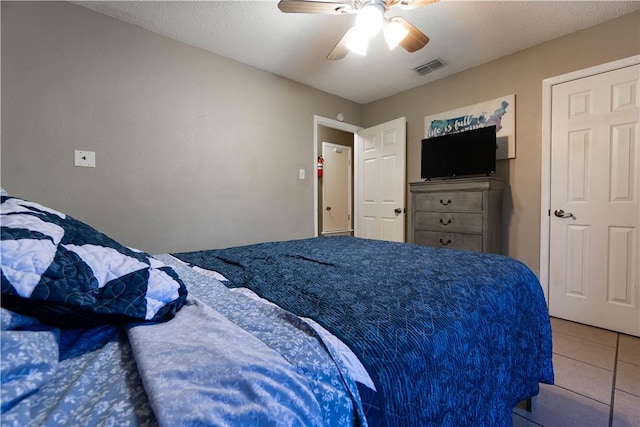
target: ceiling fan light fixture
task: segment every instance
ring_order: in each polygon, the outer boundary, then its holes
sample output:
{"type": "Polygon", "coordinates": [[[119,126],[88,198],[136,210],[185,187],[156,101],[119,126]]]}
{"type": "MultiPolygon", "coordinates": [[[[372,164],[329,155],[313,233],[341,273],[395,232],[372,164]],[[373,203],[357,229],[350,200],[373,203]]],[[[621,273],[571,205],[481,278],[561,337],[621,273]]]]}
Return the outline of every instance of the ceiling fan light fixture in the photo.
{"type": "Polygon", "coordinates": [[[335,15],[337,14],[352,13],[356,14],[356,24],[347,31],[329,53],[326,58],[331,61],[342,60],[350,51],[365,56],[369,40],[384,28],[384,36],[391,51],[398,45],[408,52],[413,53],[423,48],[429,41],[429,37],[406,19],[401,16],[386,18],[384,13],[397,6],[408,9],[414,9],[432,3],[438,0],[279,0],[278,7],[284,13],[309,13],[335,15]]]}
{"type": "Polygon", "coordinates": [[[362,56],[365,56],[368,46],[369,39],[369,35],[364,31],[357,26],[350,28],[348,34],[348,38],[346,42],[346,46],[349,50],[362,56]]]}
{"type": "Polygon", "coordinates": [[[380,3],[371,2],[367,4],[361,9],[356,18],[356,26],[364,32],[370,37],[376,35],[382,28],[384,21],[384,6],[380,3]]]}
{"type": "Polygon", "coordinates": [[[385,23],[384,32],[384,37],[390,50],[392,50],[409,34],[409,30],[402,25],[398,22],[393,21],[389,21],[385,23]]]}

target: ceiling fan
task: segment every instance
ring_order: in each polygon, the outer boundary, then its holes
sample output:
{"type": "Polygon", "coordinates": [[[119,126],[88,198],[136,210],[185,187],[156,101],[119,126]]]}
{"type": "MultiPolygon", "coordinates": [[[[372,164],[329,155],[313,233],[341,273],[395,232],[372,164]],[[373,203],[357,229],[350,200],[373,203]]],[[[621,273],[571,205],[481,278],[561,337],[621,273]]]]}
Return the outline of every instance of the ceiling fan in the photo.
{"type": "Polygon", "coordinates": [[[342,14],[353,13],[357,14],[356,25],[349,29],[328,55],[326,59],[333,60],[343,59],[350,50],[365,56],[369,38],[376,34],[382,29],[389,48],[392,49],[399,45],[409,52],[414,52],[424,47],[430,41],[427,36],[401,16],[386,18],[385,13],[392,8],[413,9],[432,3],[438,0],[346,0],[342,1],[292,0],[280,0],[278,7],[282,12],[289,13],[342,14]]]}

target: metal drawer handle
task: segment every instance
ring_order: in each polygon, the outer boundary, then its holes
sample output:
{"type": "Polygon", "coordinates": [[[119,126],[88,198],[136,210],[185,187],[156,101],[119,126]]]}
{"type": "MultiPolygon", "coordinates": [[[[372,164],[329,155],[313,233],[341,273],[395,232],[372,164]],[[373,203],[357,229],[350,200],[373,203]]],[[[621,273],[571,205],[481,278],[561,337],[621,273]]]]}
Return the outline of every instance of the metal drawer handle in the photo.
{"type": "Polygon", "coordinates": [[[444,246],[446,246],[452,243],[452,242],[449,238],[445,243],[442,238],[438,240],[440,241],[439,242],[444,246]]]}
{"type": "Polygon", "coordinates": [[[448,199],[445,203],[442,198],[441,200],[440,198],[440,203],[445,206],[449,205],[451,203],[451,199],[448,199]]]}
{"type": "Polygon", "coordinates": [[[441,217],[440,222],[441,224],[447,226],[445,225],[451,224],[452,220],[451,219],[447,219],[449,220],[445,223],[441,217]]]}

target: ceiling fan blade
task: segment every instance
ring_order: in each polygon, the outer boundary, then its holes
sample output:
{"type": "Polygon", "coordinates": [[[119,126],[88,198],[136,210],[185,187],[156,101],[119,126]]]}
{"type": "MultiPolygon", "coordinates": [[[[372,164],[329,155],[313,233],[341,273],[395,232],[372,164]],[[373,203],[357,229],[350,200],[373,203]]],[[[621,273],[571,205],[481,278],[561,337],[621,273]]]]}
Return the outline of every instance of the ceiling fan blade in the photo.
{"type": "Polygon", "coordinates": [[[437,0],[400,0],[400,1],[399,5],[401,9],[408,10],[418,8],[439,1],[437,0]]]}
{"type": "Polygon", "coordinates": [[[417,28],[410,23],[404,18],[399,16],[391,17],[390,21],[399,23],[409,31],[406,37],[399,43],[403,48],[409,52],[414,52],[421,49],[428,43],[430,39],[423,33],[417,28]]]}
{"type": "Polygon", "coordinates": [[[350,2],[315,1],[313,0],[280,0],[278,7],[282,12],[289,13],[305,13],[328,14],[334,14],[349,13],[354,11],[350,2]]]}
{"type": "Polygon", "coordinates": [[[355,27],[351,27],[345,34],[327,56],[327,59],[333,61],[342,59],[346,56],[349,51],[346,45],[352,34],[355,30],[355,27]]]}

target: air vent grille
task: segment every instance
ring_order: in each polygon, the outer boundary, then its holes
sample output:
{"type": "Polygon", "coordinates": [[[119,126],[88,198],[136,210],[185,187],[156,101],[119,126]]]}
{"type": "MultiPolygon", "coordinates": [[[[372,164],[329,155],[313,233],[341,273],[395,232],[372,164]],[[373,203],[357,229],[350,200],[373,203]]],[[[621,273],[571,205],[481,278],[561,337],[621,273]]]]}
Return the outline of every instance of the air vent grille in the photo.
{"type": "Polygon", "coordinates": [[[414,68],[413,69],[417,74],[421,75],[425,75],[440,68],[444,67],[447,64],[439,58],[434,58],[436,59],[431,60],[426,63],[421,65],[414,68]]]}

